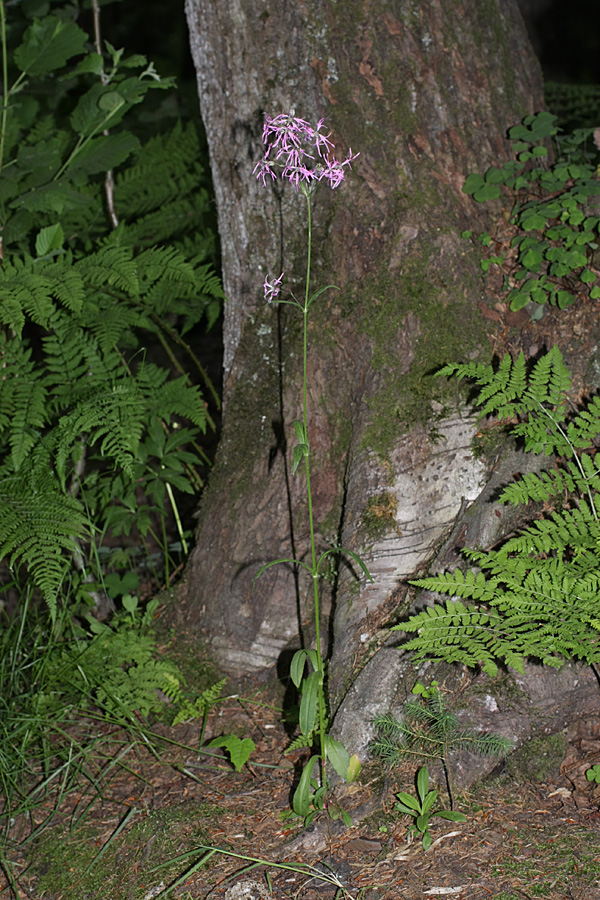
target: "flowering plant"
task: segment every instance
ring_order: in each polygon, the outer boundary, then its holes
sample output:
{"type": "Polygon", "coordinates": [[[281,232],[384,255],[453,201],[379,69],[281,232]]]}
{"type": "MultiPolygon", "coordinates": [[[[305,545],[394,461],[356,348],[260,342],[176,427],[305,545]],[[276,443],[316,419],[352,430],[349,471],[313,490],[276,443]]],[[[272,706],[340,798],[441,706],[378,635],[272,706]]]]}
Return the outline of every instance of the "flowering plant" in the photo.
{"type": "MultiPolygon", "coordinates": [[[[328,285],[310,295],[312,229],[310,196],[319,182],[326,181],[333,190],[340,185],[353,160],[358,156],[350,151],[341,163],[331,154],[334,148],[329,135],[321,131],[324,120],[320,120],[315,127],[303,119],[297,118],[293,110],[288,114],[280,114],[274,118],[267,116],[263,134],[266,151],[262,160],[253,171],[266,187],[268,177],[276,181],[278,169],[282,178],[288,180],[306,197],[308,251],[304,298],[302,302],[290,293],[290,299],[280,298],[284,272],[276,279],[266,278],[263,286],[266,301],[292,305],[303,313],[303,351],[302,420],[293,423],[297,441],[293,454],[293,473],[304,461],[311,552],[310,564],[294,559],[278,559],[261,567],[254,580],[268,568],[279,563],[292,563],[306,570],[312,580],[315,630],[315,648],[300,649],[293,656],[289,675],[301,694],[299,721],[301,736],[292,744],[293,748],[308,746],[316,750],[304,768],[292,802],[293,811],[308,823],[323,809],[333,812],[326,798],[327,789],[326,764],[330,763],[339,776],[350,782],[356,778],[360,769],[358,756],[351,757],[343,745],[328,734],[325,662],[321,651],[319,580],[321,567],[327,558],[342,552],[354,560],[369,580],[371,576],[364,562],[354,552],[338,547],[329,548],[317,558],[314,528],[308,431],[307,382],[308,316],[311,304],[325,291],[336,286],[328,285]],[[320,774],[318,778],[312,776],[318,762],[320,774]]],[[[339,813],[347,822],[350,818],[340,809],[339,813]]]]}
{"type": "Polygon", "coordinates": [[[292,109],[289,114],[281,114],[273,118],[267,115],[263,131],[263,142],[267,148],[263,158],[255,167],[254,172],[265,186],[268,175],[273,181],[277,178],[276,169],[281,168],[281,177],[290,181],[299,190],[324,180],[328,182],[333,190],[341,184],[345,176],[345,170],[359,154],[353,154],[350,149],[345,160],[341,162],[331,156],[334,144],[329,140],[330,134],[321,134],[324,119],[319,120],[315,128],[303,119],[296,118],[292,109]]]}

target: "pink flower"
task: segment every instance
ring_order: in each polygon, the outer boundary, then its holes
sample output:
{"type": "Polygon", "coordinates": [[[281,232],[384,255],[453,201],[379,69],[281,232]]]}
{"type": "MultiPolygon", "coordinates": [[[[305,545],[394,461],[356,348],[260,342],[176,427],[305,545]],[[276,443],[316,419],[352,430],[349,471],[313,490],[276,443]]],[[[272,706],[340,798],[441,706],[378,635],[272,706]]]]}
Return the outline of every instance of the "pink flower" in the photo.
{"type": "Polygon", "coordinates": [[[268,279],[268,275],[263,286],[265,299],[270,303],[280,294],[280,287],[284,272],[271,284],[268,279]]]}
{"type": "Polygon", "coordinates": [[[301,184],[309,184],[324,180],[328,181],[332,189],[338,187],[345,177],[344,167],[348,166],[359,154],[352,155],[351,150],[343,163],[330,156],[335,145],[329,140],[330,134],[320,133],[325,119],[320,119],[315,128],[308,122],[295,116],[293,110],[288,114],[280,114],[274,118],[267,116],[263,131],[263,141],[267,146],[264,157],[255,167],[253,171],[265,186],[267,177],[276,180],[275,168],[281,169],[281,176],[289,181],[299,190],[301,184]]]}

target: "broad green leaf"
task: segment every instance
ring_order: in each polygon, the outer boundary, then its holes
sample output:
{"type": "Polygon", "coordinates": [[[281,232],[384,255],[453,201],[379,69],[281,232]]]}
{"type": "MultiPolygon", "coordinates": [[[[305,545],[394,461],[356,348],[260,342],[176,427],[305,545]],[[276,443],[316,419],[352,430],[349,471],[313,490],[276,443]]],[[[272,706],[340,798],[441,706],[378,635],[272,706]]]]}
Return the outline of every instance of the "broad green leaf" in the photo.
{"type": "Polygon", "coordinates": [[[36,238],[36,255],[38,259],[47,255],[53,251],[61,250],[64,242],[64,234],[63,229],[59,222],[54,225],[48,226],[41,229],[36,238]]]}
{"type": "Polygon", "coordinates": [[[438,790],[430,790],[426,795],[422,805],[422,814],[429,814],[433,807],[437,799],[438,794],[438,790]]]}
{"type": "Polygon", "coordinates": [[[526,293],[517,291],[513,291],[509,294],[510,304],[510,311],[517,311],[527,306],[531,299],[530,295],[526,293]]]}
{"type": "Polygon", "coordinates": [[[90,139],[74,157],[69,166],[69,172],[79,171],[89,175],[107,171],[120,165],[133,153],[137,152],[140,147],[139,140],[128,132],[120,132],[116,134],[103,135],[90,139]]]}
{"type": "Polygon", "coordinates": [[[316,721],[318,702],[318,694],[320,687],[319,682],[320,680],[318,671],[313,671],[306,679],[303,685],[299,716],[299,723],[302,734],[307,735],[313,731],[316,721]]]}
{"type": "Polygon", "coordinates": [[[11,208],[23,208],[32,212],[47,212],[59,214],[66,210],[79,210],[87,208],[93,204],[92,198],[76,191],[68,184],[60,181],[56,181],[34,189],[22,195],[10,204],[11,208]]]}
{"type": "Polygon", "coordinates": [[[359,774],[361,769],[361,763],[359,758],[357,754],[353,754],[350,758],[347,779],[348,783],[351,783],[355,781],[359,774]]]}
{"type": "Polygon", "coordinates": [[[223,747],[229,754],[232,765],[233,765],[239,773],[248,760],[255,747],[254,742],[249,738],[245,738],[241,739],[235,735],[230,734],[212,740],[208,745],[210,747],[223,747]]]}
{"type": "Polygon", "coordinates": [[[499,186],[495,184],[486,184],[474,192],[473,196],[476,201],[480,202],[484,202],[488,200],[500,198],[501,194],[501,191],[499,186]]]}
{"type": "Polygon", "coordinates": [[[420,833],[424,833],[429,829],[429,823],[430,819],[428,815],[422,814],[415,819],[415,824],[420,833]]]}
{"type": "Polygon", "coordinates": [[[477,173],[470,173],[467,177],[463,186],[462,191],[467,194],[473,194],[484,186],[485,182],[482,176],[477,173]]]}
{"type": "Polygon", "coordinates": [[[405,792],[400,792],[396,794],[396,795],[400,804],[408,808],[411,813],[416,812],[420,814],[421,810],[421,805],[418,800],[411,795],[405,792]]]}
{"type": "Polygon", "coordinates": [[[87,34],[72,21],[66,21],[56,16],[49,16],[41,20],[35,20],[25,33],[21,45],[15,50],[14,60],[19,69],[30,76],[39,77],[63,66],[73,56],[84,52],[87,34]]]}
{"type": "Polygon", "coordinates": [[[123,606],[127,612],[131,613],[135,612],[138,606],[138,599],[136,596],[129,594],[125,594],[122,598],[122,602],[123,606]]]}
{"type": "Polygon", "coordinates": [[[419,771],[417,775],[417,791],[422,805],[429,790],[429,775],[427,767],[423,766],[419,771]]]}
{"type": "Polygon", "coordinates": [[[99,77],[103,71],[103,59],[101,55],[95,52],[88,53],[82,60],[81,59],[72,71],[73,76],[90,73],[99,77]]]}
{"type": "Polygon", "coordinates": [[[502,170],[492,165],[486,172],[485,178],[485,182],[489,185],[490,184],[499,184],[504,182],[506,178],[506,173],[502,170]]]}
{"type": "Polygon", "coordinates": [[[315,671],[318,670],[319,665],[318,664],[318,660],[317,653],[315,649],[311,648],[306,651],[309,660],[315,671]]]}
{"type": "Polygon", "coordinates": [[[449,821],[460,822],[466,822],[466,816],[459,812],[442,810],[434,814],[435,815],[449,821]]]}
{"type": "Polygon", "coordinates": [[[336,773],[342,778],[347,780],[350,763],[350,757],[347,751],[340,742],[327,735],[325,737],[325,756],[330,762],[336,773]]]}
{"type": "Polygon", "coordinates": [[[307,654],[306,650],[302,649],[295,652],[290,667],[290,676],[296,688],[299,688],[303,678],[307,654]]]}
{"type": "Polygon", "coordinates": [[[294,794],[292,804],[293,809],[296,814],[304,818],[308,815],[310,810],[311,788],[311,783],[312,773],[315,766],[319,759],[319,756],[314,756],[309,759],[302,772],[298,786],[294,794]]]}

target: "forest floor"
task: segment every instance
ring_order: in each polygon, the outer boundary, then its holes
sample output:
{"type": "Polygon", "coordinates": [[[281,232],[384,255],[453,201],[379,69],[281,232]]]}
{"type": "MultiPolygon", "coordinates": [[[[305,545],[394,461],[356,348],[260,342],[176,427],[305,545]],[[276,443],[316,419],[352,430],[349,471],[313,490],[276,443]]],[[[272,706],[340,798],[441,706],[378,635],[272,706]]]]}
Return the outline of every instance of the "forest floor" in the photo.
{"type": "MultiPolygon", "coordinates": [[[[18,881],[18,897],[33,900],[152,900],[169,897],[185,900],[342,900],[414,900],[452,898],[459,900],[600,900],[600,785],[586,781],[585,770],[600,760],[600,716],[573,724],[567,733],[532,743],[500,765],[494,777],[458,796],[455,806],[468,817],[464,824],[432,820],[433,845],[428,852],[407,834],[408,821],[393,810],[395,790],[414,792],[415,767],[399,767],[388,773],[385,795],[382,767],[367,763],[345,804],[348,808],[375,799],[376,811],[347,829],[329,819],[307,833],[300,825],[283,821],[299,755],[283,756],[289,741],[276,706],[275,690],[264,687],[245,698],[227,697],[212,717],[205,737],[232,732],[254,739],[256,750],[240,774],[229,766],[225,757],[198,753],[200,728],[197,722],[172,728],[156,726],[158,756],[108,725],[96,749],[95,778],[79,779],[62,797],[50,796],[26,819],[14,821],[7,855],[18,881]],[[317,878],[322,872],[339,878],[338,888],[317,878]],[[206,847],[220,848],[212,856],[206,847]]],[[[16,896],[0,878],[1,900],[16,896]]],[[[83,734],[87,726],[78,723],[73,728],[83,734]]]]}
{"type": "MultiPolygon", "coordinates": [[[[345,807],[372,805],[375,811],[346,828],[326,819],[310,832],[281,816],[287,811],[300,753],[283,755],[290,738],[282,724],[281,695],[275,684],[220,702],[203,739],[230,732],[253,739],[257,750],[238,774],[221,754],[210,755],[200,748],[200,723],[171,727],[156,725],[154,748],[109,725],[86,720],[73,723],[71,737],[95,735],[95,758],[87,761],[87,776],[67,777],[30,814],[11,823],[8,842],[0,850],[14,879],[12,888],[0,871],[0,900],[210,900],[467,900],[600,900],[600,785],[586,781],[585,771],[600,761],[600,699],[598,716],[574,722],[566,733],[530,743],[499,765],[494,776],[457,797],[456,808],[468,817],[464,824],[432,819],[433,847],[425,853],[419,841],[409,839],[407,819],[393,810],[396,790],[414,792],[415,767],[398,766],[385,777],[379,764],[367,764],[344,802],[345,807]],[[337,887],[319,877],[340,879],[337,887]]],[[[528,309],[509,314],[503,302],[492,306],[480,305],[482,316],[496,322],[494,352],[524,350],[526,358],[536,358],[542,349],[558,343],[574,376],[574,397],[598,387],[598,319],[595,305],[587,301],[567,311],[548,310],[541,320],[532,322],[528,309]]],[[[510,234],[499,236],[499,248],[506,247],[510,234]]]]}

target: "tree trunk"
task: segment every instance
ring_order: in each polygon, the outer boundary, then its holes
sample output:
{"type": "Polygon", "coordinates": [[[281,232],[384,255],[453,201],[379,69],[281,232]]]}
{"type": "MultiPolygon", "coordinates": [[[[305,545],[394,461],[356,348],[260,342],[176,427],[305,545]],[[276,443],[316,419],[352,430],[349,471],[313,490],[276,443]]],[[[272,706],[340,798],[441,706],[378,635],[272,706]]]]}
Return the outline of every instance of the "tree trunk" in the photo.
{"type": "Polygon", "coordinates": [[[224,322],[224,425],[216,464],[201,506],[197,538],[181,599],[187,623],[207,636],[222,666],[236,677],[263,671],[311,639],[310,585],[292,566],[279,565],[252,582],[260,565],[280,557],[304,557],[308,538],[304,475],[291,475],[291,425],[300,411],[300,318],[291,307],[268,307],[261,294],[264,277],[284,271],[299,294],[306,260],[304,200],[292,187],[263,186],[252,173],[263,153],[261,137],[264,115],[290,111],[314,123],[324,116],[338,152],[361,152],[344,184],[335,191],[320,186],[314,198],[314,288],[333,283],[342,290],[325,292],[313,307],[309,352],[309,437],[312,455],[314,505],[320,549],[341,545],[362,555],[374,578],[369,585],[342,559],[321,584],[332,709],[335,713],[355,675],[356,666],[373,654],[401,583],[421,566],[448,535],[457,517],[481,493],[489,473],[470,451],[475,426],[452,389],[430,378],[442,363],[490,359],[490,320],[479,313],[482,299],[476,263],[460,235],[465,228],[485,228],[487,208],[479,210],[461,190],[466,175],[507,157],[506,128],[541,106],[541,77],[514,0],[423,0],[419,3],[313,0],[272,0],[185,0],[202,113],[208,139],[218,211],[226,302],[224,322]]]}

